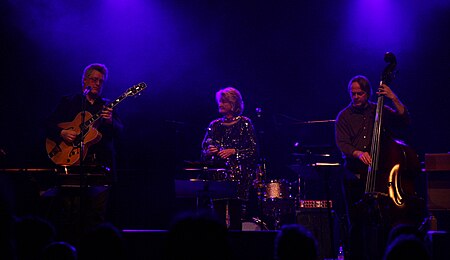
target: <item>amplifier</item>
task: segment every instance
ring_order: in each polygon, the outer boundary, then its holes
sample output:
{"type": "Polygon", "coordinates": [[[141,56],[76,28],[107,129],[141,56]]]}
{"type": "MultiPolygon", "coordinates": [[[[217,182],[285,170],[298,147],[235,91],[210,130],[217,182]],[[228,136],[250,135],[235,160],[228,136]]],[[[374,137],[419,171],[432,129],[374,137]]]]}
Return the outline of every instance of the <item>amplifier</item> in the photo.
{"type": "Polygon", "coordinates": [[[434,171],[450,171],[450,153],[438,153],[434,154],[426,153],[425,156],[425,169],[427,172],[434,171]]]}
{"type": "Polygon", "coordinates": [[[297,223],[302,225],[308,229],[313,235],[316,239],[318,243],[319,247],[319,259],[335,259],[335,254],[337,251],[339,243],[338,243],[340,235],[339,233],[340,227],[337,216],[334,211],[324,208],[302,208],[296,211],[296,219],[297,223]]]}
{"type": "Polygon", "coordinates": [[[301,209],[304,208],[332,208],[332,200],[300,200],[299,202],[299,206],[301,209]]]}
{"type": "Polygon", "coordinates": [[[440,153],[438,154],[425,154],[425,169],[427,178],[428,188],[428,208],[431,210],[450,210],[450,153],[440,153]]]}

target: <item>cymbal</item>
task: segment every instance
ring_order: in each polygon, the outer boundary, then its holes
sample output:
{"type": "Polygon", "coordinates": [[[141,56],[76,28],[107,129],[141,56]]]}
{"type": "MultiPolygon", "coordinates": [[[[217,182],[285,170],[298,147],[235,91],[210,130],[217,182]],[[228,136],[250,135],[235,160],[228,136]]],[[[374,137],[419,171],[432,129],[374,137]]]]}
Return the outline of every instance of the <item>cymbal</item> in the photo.
{"type": "Polygon", "coordinates": [[[183,168],[183,170],[188,171],[202,171],[211,172],[222,171],[226,171],[226,169],[224,168],[211,168],[205,167],[203,168],[183,168]]]}
{"type": "Polygon", "coordinates": [[[316,156],[321,157],[330,157],[331,155],[332,154],[322,153],[324,154],[308,153],[291,153],[291,155],[296,156],[306,156],[304,157],[308,156],[312,157],[316,156]]]}
{"type": "Polygon", "coordinates": [[[184,171],[201,171],[204,169],[200,168],[183,168],[184,171]]]}
{"type": "Polygon", "coordinates": [[[184,164],[185,163],[189,165],[205,165],[206,163],[202,161],[192,161],[184,160],[184,164]]]}
{"type": "Polygon", "coordinates": [[[311,124],[326,123],[332,123],[336,121],[337,120],[314,120],[312,121],[300,121],[292,123],[294,124],[311,124]]]}

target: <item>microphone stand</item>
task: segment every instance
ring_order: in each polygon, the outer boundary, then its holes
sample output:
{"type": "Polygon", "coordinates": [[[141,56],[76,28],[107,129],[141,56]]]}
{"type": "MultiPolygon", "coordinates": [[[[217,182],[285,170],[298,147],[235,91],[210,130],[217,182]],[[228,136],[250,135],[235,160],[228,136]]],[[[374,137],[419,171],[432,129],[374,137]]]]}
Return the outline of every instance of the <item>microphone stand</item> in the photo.
{"type": "Polygon", "coordinates": [[[82,235],[84,231],[85,223],[84,224],[86,212],[84,207],[86,203],[87,189],[87,183],[85,174],[84,169],[84,143],[85,135],[87,132],[85,128],[86,103],[87,99],[87,95],[90,89],[91,88],[87,87],[87,91],[84,92],[82,96],[82,102],[81,106],[82,108],[82,112],[80,128],[80,152],[79,167],[80,189],[80,235],[82,235]]]}
{"type": "Polygon", "coordinates": [[[264,124],[263,119],[263,111],[261,107],[257,107],[255,110],[256,114],[255,127],[259,128],[256,132],[257,134],[258,142],[260,143],[259,148],[259,152],[258,167],[254,181],[258,182],[256,193],[257,191],[257,202],[258,214],[261,219],[264,215],[264,205],[263,205],[265,185],[266,185],[267,173],[266,165],[267,161],[266,156],[264,135],[265,133],[263,125],[264,124]]]}

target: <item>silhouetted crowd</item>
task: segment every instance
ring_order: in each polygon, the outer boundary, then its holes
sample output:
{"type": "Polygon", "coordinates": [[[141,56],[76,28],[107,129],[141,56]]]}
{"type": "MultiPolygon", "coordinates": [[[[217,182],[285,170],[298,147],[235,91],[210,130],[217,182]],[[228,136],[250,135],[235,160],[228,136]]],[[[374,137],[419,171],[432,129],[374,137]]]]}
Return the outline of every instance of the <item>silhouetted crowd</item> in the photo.
{"type": "MultiPolygon", "coordinates": [[[[0,250],[2,259],[23,260],[43,260],[60,259],[64,260],[91,259],[130,259],[122,231],[109,222],[103,222],[83,232],[78,240],[67,241],[62,238],[57,227],[50,221],[41,216],[33,215],[15,216],[9,208],[4,196],[1,197],[0,223],[0,250]]],[[[208,259],[225,260],[239,259],[239,252],[233,251],[230,241],[229,230],[226,226],[214,212],[198,210],[191,212],[183,212],[175,216],[164,240],[165,247],[156,250],[163,250],[161,254],[165,260],[184,259],[204,260],[208,259]]],[[[272,245],[274,249],[273,260],[305,259],[318,260],[321,247],[314,235],[304,226],[300,224],[285,224],[278,230],[272,245]]],[[[431,252],[425,236],[413,226],[405,225],[398,225],[391,230],[383,260],[398,259],[431,259],[431,252]]]]}

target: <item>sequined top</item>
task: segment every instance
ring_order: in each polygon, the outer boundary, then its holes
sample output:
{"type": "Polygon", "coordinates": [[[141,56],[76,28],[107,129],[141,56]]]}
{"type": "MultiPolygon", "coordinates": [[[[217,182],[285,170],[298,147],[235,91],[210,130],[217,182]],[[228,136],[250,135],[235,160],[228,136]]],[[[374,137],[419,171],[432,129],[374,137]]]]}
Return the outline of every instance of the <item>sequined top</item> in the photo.
{"type": "Polygon", "coordinates": [[[250,119],[240,115],[235,123],[227,123],[223,117],[212,121],[208,127],[202,143],[202,159],[214,165],[226,167],[227,173],[226,180],[239,181],[238,188],[239,198],[248,199],[248,192],[253,180],[255,172],[257,160],[257,149],[256,134],[252,123],[250,119]],[[219,150],[228,149],[236,149],[236,154],[233,155],[226,159],[222,159],[216,156],[207,154],[208,145],[215,145],[219,150]]]}

